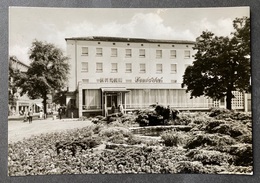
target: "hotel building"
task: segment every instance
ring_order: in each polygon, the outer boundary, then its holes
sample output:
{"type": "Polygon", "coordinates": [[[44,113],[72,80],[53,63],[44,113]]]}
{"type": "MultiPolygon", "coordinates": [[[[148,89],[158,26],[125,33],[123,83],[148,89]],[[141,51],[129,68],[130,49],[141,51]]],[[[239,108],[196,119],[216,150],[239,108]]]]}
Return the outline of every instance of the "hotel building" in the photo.
{"type": "MultiPolygon", "coordinates": [[[[69,111],[73,111],[75,116],[86,116],[100,114],[110,113],[113,106],[123,105],[125,111],[149,107],[149,105],[157,103],[163,105],[182,110],[206,110],[214,106],[225,107],[225,100],[221,101],[214,101],[205,97],[202,97],[190,99],[190,94],[186,92],[185,88],[181,88],[182,78],[185,70],[187,66],[191,65],[194,60],[193,56],[196,52],[193,48],[195,42],[182,40],[163,40],[130,38],[108,37],[78,37],[76,38],[66,38],[67,48],[67,56],[69,57],[70,73],[68,83],[68,91],[66,100],[69,111]]],[[[248,110],[247,99],[244,94],[238,92],[234,92],[236,97],[233,101],[233,109],[248,110]]]]}

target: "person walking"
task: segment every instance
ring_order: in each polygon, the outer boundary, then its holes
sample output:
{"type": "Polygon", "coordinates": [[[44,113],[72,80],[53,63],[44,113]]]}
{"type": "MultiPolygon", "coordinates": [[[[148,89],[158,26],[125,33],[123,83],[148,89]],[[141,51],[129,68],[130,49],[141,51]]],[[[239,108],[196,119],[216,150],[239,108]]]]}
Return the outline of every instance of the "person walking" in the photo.
{"type": "Polygon", "coordinates": [[[119,111],[120,113],[124,114],[124,109],[122,104],[120,105],[119,106],[119,111]]]}
{"type": "Polygon", "coordinates": [[[39,118],[42,119],[43,119],[43,110],[41,109],[39,114],[39,118]]]}
{"type": "Polygon", "coordinates": [[[58,112],[60,120],[62,119],[62,114],[63,112],[61,106],[58,110],[58,112]]]}
{"type": "Polygon", "coordinates": [[[29,123],[32,123],[32,119],[33,113],[31,108],[28,113],[29,121],[29,123]]]}
{"type": "Polygon", "coordinates": [[[27,122],[29,118],[28,116],[28,112],[27,109],[24,113],[24,120],[22,121],[27,122]]]}

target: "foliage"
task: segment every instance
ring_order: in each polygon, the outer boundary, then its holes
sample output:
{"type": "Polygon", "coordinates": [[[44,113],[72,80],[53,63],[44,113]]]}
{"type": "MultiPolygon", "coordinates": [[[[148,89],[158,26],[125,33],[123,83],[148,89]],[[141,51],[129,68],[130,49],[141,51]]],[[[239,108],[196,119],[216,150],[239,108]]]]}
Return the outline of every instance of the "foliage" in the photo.
{"type": "MultiPolygon", "coordinates": [[[[193,128],[198,130],[184,131],[173,130],[162,133],[161,138],[146,137],[135,135],[130,131],[128,127],[124,126],[127,121],[122,122],[125,115],[116,121],[108,124],[105,122],[79,129],[58,133],[51,133],[30,138],[20,142],[9,144],[8,151],[8,171],[9,176],[26,175],[65,174],[87,174],[100,173],[104,174],[111,173],[178,173],[239,173],[248,174],[252,173],[253,156],[252,155],[252,135],[248,120],[240,120],[235,112],[226,111],[214,117],[209,117],[210,113],[186,113],[180,114],[180,119],[187,121],[186,119],[191,119],[190,123],[184,126],[193,128]],[[231,134],[231,130],[243,133],[238,136],[231,134]],[[230,117],[226,118],[227,113],[230,117]]],[[[184,125],[175,125],[176,129],[184,125]]],[[[101,116],[96,119],[104,120],[101,116]]],[[[135,119],[133,116],[128,119],[135,119]]]]}
{"type": "Polygon", "coordinates": [[[30,56],[29,57],[32,61],[28,70],[25,74],[20,73],[19,80],[17,83],[21,90],[21,95],[26,93],[31,99],[35,99],[42,98],[44,106],[44,111],[46,114],[47,95],[57,90],[58,91],[62,89],[65,85],[67,80],[67,75],[69,71],[69,66],[67,62],[68,58],[64,56],[61,50],[52,44],[35,40],[32,44],[29,52],[30,56]]]}
{"type": "Polygon", "coordinates": [[[193,149],[199,147],[201,148],[209,146],[223,146],[235,144],[236,141],[233,139],[227,136],[217,136],[212,134],[202,133],[199,133],[195,134],[191,134],[190,138],[188,140],[186,146],[185,144],[185,148],[189,149],[193,149]]]}
{"type": "Polygon", "coordinates": [[[213,32],[203,31],[202,33],[197,39],[194,48],[196,50],[195,59],[192,66],[187,67],[184,74],[183,79],[182,87],[187,86],[187,92],[190,92],[191,98],[203,95],[215,99],[219,100],[226,96],[227,109],[231,109],[231,101],[233,97],[232,91],[249,91],[250,87],[250,61],[249,57],[250,51],[250,19],[245,17],[243,18],[238,18],[233,21],[233,25],[235,30],[231,37],[215,36],[213,32]]]}
{"type": "Polygon", "coordinates": [[[166,131],[163,133],[162,133],[161,137],[165,146],[177,146],[178,142],[179,144],[180,138],[180,133],[178,133],[174,130],[170,130],[172,131],[166,131]]]}
{"type": "Polygon", "coordinates": [[[230,113],[230,111],[226,109],[222,108],[212,108],[210,111],[209,117],[210,116],[211,117],[215,117],[221,115],[230,113]]]}
{"type": "Polygon", "coordinates": [[[66,106],[66,95],[65,95],[67,92],[67,90],[64,90],[60,89],[56,92],[55,93],[53,98],[53,102],[57,104],[60,104],[62,106],[66,106]]]}
{"type": "Polygon", "coordinates": [[[125,137],[128,137],[129,136],[131,132],[126,128],[122,127],[107,127],[109,128],[104,128],[99,132],[99,136],[108,137],[112,137],[112,136],[121,134],[125,137]]]}
{"type": "Polygon", "coordinates": [[[186,155],[188,156],[194,160],[194,161],[198,161],[202,162],[203,165],[209,164],[214,165],[228,164],[232,163],[233,159],[233,156],[229,154],[220,152],[218,151],[210,150],[212,151],[206,150],[200,150],[194,149],[196,150],[192,150],[186,155]]]}
{"type": "Polygon", "coordinates": [[[185,161],[180,161],[182,162],[178,162],[176,167],[177,171],[176,173],[205,173],[208,171],[203,167],[202,163],[198,162],[199,161],[195,162],[185,161]]]}
{"type": "Polygon", "coordinates": [[[231,146],[229,154],[235,155],[235,162],[234,160],[235,165],[240,166],[249,166],[253,164],[253,152],[252,145],[250,144],[238,144],[231,146]]]}
{"type": "Polygon", "coordinates": [[[16,85],[15,78],[16,80],[16,76],[19,71],[13,67],[12,62],[11,60],[18,59],[13,56],[12,55],[9,59],[9,69],[8,78],[8,82],[9,88],[8,86],[9,100],[9,105],[15,105],[16,99],[15,94],[16,94],[18,89],[16,85]]]}
{"type": "Polygon", "coordinates": [[[148,110],[138,111],[138,117],[136,118],[136,122],[139,123],[140,126],[147,126],[164,125],[169,124],[171,120],[175,120],[178,116],[179,112],[178,110],[173,110],[169,108],[166,108],[160,105],[156,105],[154,110],[148,110]]]}

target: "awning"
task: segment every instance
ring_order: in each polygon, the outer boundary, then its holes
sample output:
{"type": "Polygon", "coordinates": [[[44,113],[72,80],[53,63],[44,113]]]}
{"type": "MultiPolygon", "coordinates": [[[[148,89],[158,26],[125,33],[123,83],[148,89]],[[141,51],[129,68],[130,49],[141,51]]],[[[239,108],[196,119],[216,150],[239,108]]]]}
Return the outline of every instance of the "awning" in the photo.
{"type": "Polygon", "coordinates": [[[34,103],[39,107],[43,107],[43,104],[41,103],[34,103]]]}
{"type": "Polygon", "coordinates": [[[129,90],[128,90],[124,87],[103,87],[105,88],[101,88],[101,91],[104,93],[121,93],[119,92],[125,93],[131,91],[129,90]]]}

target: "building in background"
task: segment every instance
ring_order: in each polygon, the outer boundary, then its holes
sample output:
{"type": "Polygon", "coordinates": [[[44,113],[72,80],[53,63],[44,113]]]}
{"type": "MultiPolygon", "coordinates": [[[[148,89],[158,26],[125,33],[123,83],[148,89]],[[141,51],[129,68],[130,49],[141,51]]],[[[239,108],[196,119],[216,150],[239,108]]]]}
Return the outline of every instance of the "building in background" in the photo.
{"type": "MultiPolygon", "coordinates": [[[[187,66],[191,65],[194,60],[193,56],[196,52],[193,49],[195,42],[182,40],[162,40],[131,38],[109,37],[79,37],[75,38],[66,38],[67,48],[67,56],[69,57],[70,71],[66,101],[69,116],[73,114],[75,116],[87,116],[93,114],[102,114],[111,113],[113,106],[117,109],[118,105],[123,105],[126,112],[135,109],[146,108],[153,104],[159,104],[182,110],[206,110],[212,107],[225,107],[225,100],[218,101],[214,101],[205,97],[190,99],[190,94],[186,92],[185,88],[181,88],[182,78],[185,70],[187,66]]],[[[248,110],[246,95],[238,92],[234,92],[236,97],[233,101],[233,109],[248,110]]]]}
{"type": "MultiPolygon", "coordinates": [[[[14,97],[14,99],[11,103],[11,101],[9,101],[9,111],[8,116],[18,116],[20,115],[20,111],[26,112],[30,108],[32,108],[33,112],[39,112],[39,111],[42,107],[42,99],[31,100],[27,95],[20,96],[19,92],[19,88],[18,87],[16,92],[14,92],[9,86],[9,96],[11,93],[14,97]]],[[[24,73],[27,72],[27,71],[29,67],[28,65],[18,60],[15,56],[11,56],[9,60],[9,63],[13,70],[17,70],[24,73]]],[[[13,82],[13,77],[9,78],[11,85],[13,82]]]]}

